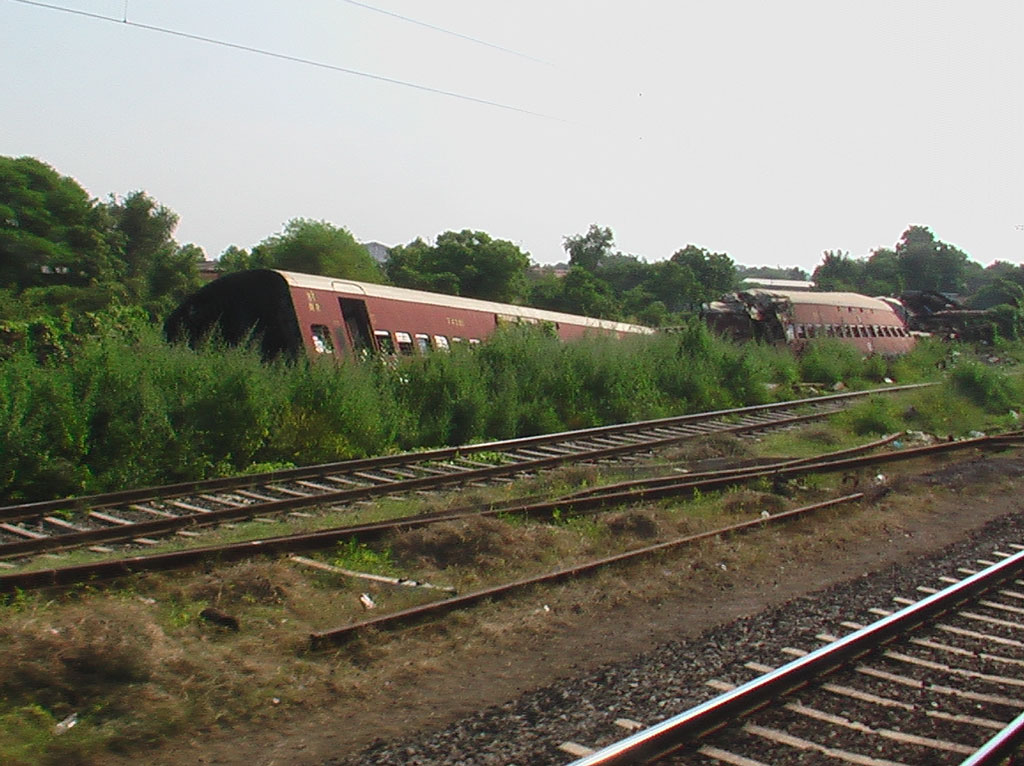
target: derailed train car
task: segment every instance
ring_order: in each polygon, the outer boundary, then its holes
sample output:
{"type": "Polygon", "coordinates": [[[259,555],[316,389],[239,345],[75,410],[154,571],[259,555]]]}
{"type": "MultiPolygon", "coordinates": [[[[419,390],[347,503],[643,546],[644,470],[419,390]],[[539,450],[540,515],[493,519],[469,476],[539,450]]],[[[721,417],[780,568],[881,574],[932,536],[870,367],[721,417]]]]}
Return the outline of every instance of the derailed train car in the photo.
{"type": "Polygon", "coordinates": [[[564,340],[576,339],[590,332],[620,336],[655,332],[643,326],[512,305],[381,285],[277,270],[255,270],[226,275],[210,283],[185,300],[166,320],[164,331],[169,340],[195,343],[214,333],[231,345],[252,339],[259,343],[264,358],[333,355],[339,357],[379,352],[409,355],[447,349],[456,343],[479,343],[503,324],[540,324],[564,340]]]}
{"type": "Polygon", "coordinates": [[[853,293],[831,292],[814,292],[755,289],[728,295],[706,307],[702,316],[712,330],[737,340],[758,340],[769,343],[789,345],[799,352],[817,338],[836,338],[857,348],[865,354],[895,355],[905,353],[913,348],[915,340],[903,316],[894,306],[882,300],[853,293]]]}

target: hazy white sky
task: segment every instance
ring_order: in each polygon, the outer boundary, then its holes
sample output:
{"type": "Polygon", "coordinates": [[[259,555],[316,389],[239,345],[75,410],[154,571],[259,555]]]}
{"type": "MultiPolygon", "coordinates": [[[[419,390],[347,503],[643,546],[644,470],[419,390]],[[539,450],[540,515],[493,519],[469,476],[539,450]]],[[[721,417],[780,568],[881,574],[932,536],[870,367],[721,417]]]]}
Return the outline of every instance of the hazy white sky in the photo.
{"type": "Polygon", "coordinates": [[[486,45],[339,0],[174,0],[51,0],[59,6],[134,23],[126,25],[7,0],[0,0],[0,154],[35,156],[76,179],[96,197],[142,189],[181,215],[177,240],[197,243],[213,258],[231,244],[247,247],[280,230],[291,217],[326,219],[360,238],[395,245],[465,227],[514,241],[541,264],[566,260],[561,241],[595,223],[613,228],[618,249],[656,262],[690,243],[729,254],[740,264],[816,266],[826,248],[864,255],[877,246],[892,246],[909,224],[923,224],[982,263],[1024,261],[1024,7],[1020,0],[832,2],[828,0],[725,1],[489,0],[370,0],[369,5],[479,40],[486,45]],[[503,108],[145,29],[158,27],[389,78],[511,107],[503,108]]]}

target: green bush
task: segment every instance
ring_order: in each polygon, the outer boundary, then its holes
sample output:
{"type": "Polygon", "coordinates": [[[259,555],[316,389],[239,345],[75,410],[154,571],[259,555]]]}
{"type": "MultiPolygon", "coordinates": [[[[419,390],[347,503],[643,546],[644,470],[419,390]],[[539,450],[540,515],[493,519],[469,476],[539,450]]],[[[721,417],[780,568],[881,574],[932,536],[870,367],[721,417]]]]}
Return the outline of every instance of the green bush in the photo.
{"type": "Polygon", "coordinates": [[[855,387],[856,383],[865,377],[865,367],[862,353],[852,345],[833,339],[824,339],[809,345],[800,358],[801,379],[810,382],[832,385],[841,382],[851,387],[855,387]]]}
{"type": "Polygon", "coordinates": [[[872,434],[883,435],[896,433],[904,429],[900,414],[900,409],[897,403],[891,399],[880,397],[871,397],[866,401],[855,405],[838,416],[839,421],[857,435],[867,435],[872,434]]]}
{"type": "Polygon", "coordinates": [[[963,396],[976,405],[991,413],[1005,413],[1014,408],[1019,407],[1022,399],[1022,393],[1019,381],[1012,379],[1000,370],[972,361],[958,363],[950,375],[950,383],[954,391],[963,396]]]}

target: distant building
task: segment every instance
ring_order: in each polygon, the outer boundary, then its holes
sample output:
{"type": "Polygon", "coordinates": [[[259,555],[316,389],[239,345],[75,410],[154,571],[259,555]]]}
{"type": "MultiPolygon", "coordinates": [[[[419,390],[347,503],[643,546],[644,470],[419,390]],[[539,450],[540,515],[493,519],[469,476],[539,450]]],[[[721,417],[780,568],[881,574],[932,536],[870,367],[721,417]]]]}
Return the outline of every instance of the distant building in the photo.
{"type": "Polygon", "coordinates": [[[816,284],[812,281],[776,279],[772,279],[757,277],[748,277],[741,280],[741,289],[747,289],[759,287],[769,289],[803,291],[810,291],[815,289],[816,284]]]}
{"type": "Polygon", "coordinates": [[[198,264],[199,276],[205,281],[211,281],[217,278],[221,275],[219,260],[205,260],[198,264]]]}
{"type": "Polygon", "coordinates": [[[373,259],[379,264],[384,264],[388,259],[390,252],[390,248],[382,243],[376,242],[367,242],[365,243],[361,243],[367,250],[373,259]]]}
{"type": "Polygon", "coordinates": [[[535,264],[530,267],[530,272],[537,274],[552,274],[556,277],[563,278],[569,273],[569,266],[564,263],[558,263],[556,264],[535,264]]]}

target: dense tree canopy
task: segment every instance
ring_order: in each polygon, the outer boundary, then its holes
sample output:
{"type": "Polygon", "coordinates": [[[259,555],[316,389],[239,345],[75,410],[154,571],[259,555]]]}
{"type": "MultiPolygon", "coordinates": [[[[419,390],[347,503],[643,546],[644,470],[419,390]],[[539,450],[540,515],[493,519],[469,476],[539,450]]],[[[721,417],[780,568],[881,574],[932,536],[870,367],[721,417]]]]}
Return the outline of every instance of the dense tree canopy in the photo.
{"type": "Polygon", "coordinates": [[[593,274],[603,265],[605,261],[612,253],[614,238],[613,231],[609,228],[591,224],[586,234],[569,236],[563,239],[563,247],[570,257],[570,267],[580,267],[593,274]]]}
{"type": "Polygon", "coordinates": [[[435,245],[431,246],[420,239],[392,249],[386,267],[387,275],[395,285],[508,303],[520,303],[526,294],[526,272],[530,264],[529,256],[511,241],[494,239],[480,231],[462,230],[445,232],[438,236],[435,245]]]}
{"type": "Polygon", "coordinates": [[[822,263],[814,271],[814,279],[820,289],[853,291],[871,295],[898,295],[905,291],[927,290],[948,293],[963,293],[967,286],[968,280],[978,267],[970,262],[966,254],[952,245],[939,241],[928,227],[914,225],[905,231],[894,249],[876,248],[867,259],[853,259],[848,254],[836,251],[825,251],[822,263]]]}
{"type": "Polygon", "coordinates": [[[200,285],[198,266],[205,258],[203,251],[195,245],[179,245],[172,236],[179,220],[177,214],[157,202],[143,192],[137,191],[120,200],[112,196],[103,206],[111,223],[118,256],[115,260],[114,277],[118,285],[126,292],[129,302],[142,304],[155,316],[162,315],[200,285]]]}
{"type": "Polygon", "coordinates": [[[122,199],[112,197],[106,202],[93,201],[74,179],[60,176],[54,169],[36,159],[0,157],[0,286],[17,298],[18,312],[35,314],[62,311],[95,311],[114,304],[129,304],[143,307],[155,318],[199,285],[198,265],[204,258],[202,250],[193,245],[179,246],[172,237],[178,217],[139,190],[122,199]]]}
{"type": "Polygon", "coordinates": [[[713,300],[736,287],[737,281],[737,273],[735,264],[729,256],[723,253],[714,253],[691,244],[678,251],[671,257],[671,261],[690,271],[694,277],[694,287],[687,298],[691,305],[713,300]]]}
{"type": "Polygon", "coordinates": [[[60,285],[85,286],[110,278],[113,270],[110,223],[103,208],[96,206],[79,184],[69,177],[62,177],[52,168],[33,158],[0,157],[0,286],[18,290],[34,287],[50,287],[60,285]]]}
{"type": "Polygon", "coordinates": [[[737,280],[736,266],[728,255],[709,251],[691,244],[679,250],[667,260],[650,263],[636,256],[615,251],[612,229],[592,224],[585,234],[564,237],[563,243],[569,258],[570,267],[567,275],[561,282],[549,275],[536,280],[531,285],[529,303],[536,306],[607,318],[630,320],[653,325],[674,324],[682,320],[684,315],[699,310],[702,303],[712,300],[735,288],[737,280]]]}
{"type": "MultiPolygon", "coordinates": [[[[529,256],[513,243],[470,229],[443,232],[432,245],[420,238],[392,249],[383,270],[348,230],[325,221],[296,218],[248,251],[232,246],[220,256],[221,271],[273,268],[372,282],[390,281],[401,286],[655,325],[676,324],[704,304],[736,288],[742,275],[782,279],[807,279],[807,273],[797,267],[738,267],[727,254],[688,244],[664,260],[652,261],[616,250],[612,228],[593,224],[583,233],[563,237],[568,266],[531,268],[529,256]]],[[[0,322],[59,316],[63,321],[113,308],[143,309],[153,319],[161,316],[200,284],[199,267],[205,256],[199,247],[174,241],[178,216],[141,190],[97,202],[77,182],[35,158],[0,157],[0,322]]],[[[910,289],[960,294],[972,308],[1024,302],[1024,267],[998,261],[984,269],[957,247],[939,240],[927,226],[911,225],[891,248],[879,247],[862,259],[843,251],[826,251],[813,276],[820,289],[853,291],[871,295],[897,295],[910,289]]]]}
{"type": "Polygon", "coordinates": [[[348,230],[324,221],[296,218],[288,222],[281,233],[269,237],[253,248],[252,253],[243,258],[245,252],[231,248],[229,265],[242,261],[246,268],[272,268],[326,276],[378,283],[384,280],[380,269],[364,246],[357,242],[348,230]]]}

